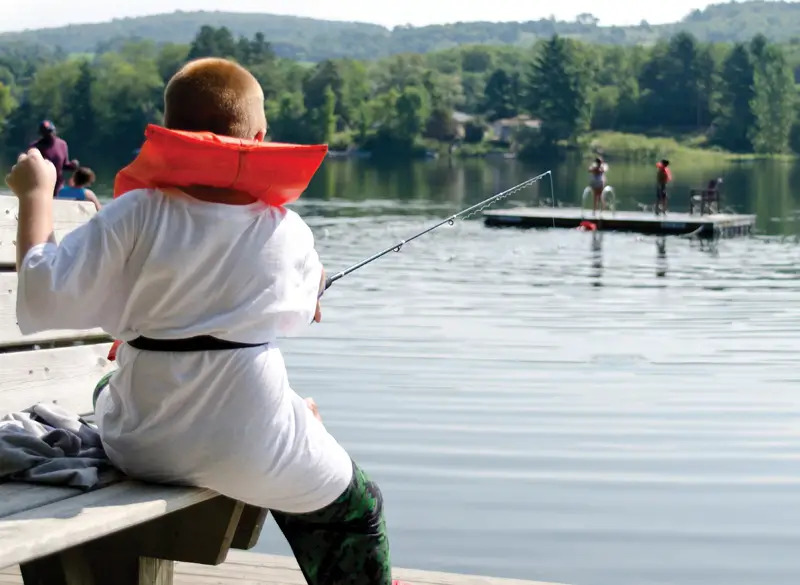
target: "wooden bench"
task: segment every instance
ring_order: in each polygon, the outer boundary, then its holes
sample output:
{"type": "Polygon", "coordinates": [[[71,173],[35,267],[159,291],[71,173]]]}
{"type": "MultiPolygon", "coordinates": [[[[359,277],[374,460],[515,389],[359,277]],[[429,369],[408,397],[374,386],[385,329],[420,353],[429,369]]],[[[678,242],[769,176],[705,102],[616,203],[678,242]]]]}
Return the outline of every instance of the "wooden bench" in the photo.
{"type": "MultiPolygon", "coordinates": [[[[25,584],[50,585],[99,584],[171,584],[175,561],[214,565],[223,562],[230,548],[249,549],[255,545],[268,511],[226,498],[206,489],[148,484],[126,480],[87,493],[72,488],[10,482],[0,483],[0,569],[19,565],[25,584]]],[[[101,376],[115,367],[106,359],[112,340],[102,331],[52,331],[23,337],[16,323],[16,294],[15,253],[17,198],[0,196],[0,415],[28,408],[37,402],[53,402],[76,414],[91,415],[93,388],[101,376]]],[[[90,218],[95,208],[88,203],[55,200],[56,235],[58,239],[90,218]]]]}

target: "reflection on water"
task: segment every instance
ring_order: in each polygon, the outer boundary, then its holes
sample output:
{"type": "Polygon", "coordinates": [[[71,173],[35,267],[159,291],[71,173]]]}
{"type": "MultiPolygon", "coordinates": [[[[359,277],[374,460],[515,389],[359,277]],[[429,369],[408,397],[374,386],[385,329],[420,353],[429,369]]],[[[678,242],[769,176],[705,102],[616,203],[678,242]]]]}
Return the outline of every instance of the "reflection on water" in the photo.
{"type": "MultiPolygon", "coordinates": [[[[323,297],[323,323],[282,344],[294,388],[317,399],[327,426],[383,487],[395,565],[588,585],[694,584],[701,585],[795,585],[800,575],[800,369],[797,334],[800,317],[800,254],[793,185],[798,178],[796,166],[770,162],[730,165],[720,169],[675,168],[672,208],[682,207],[681,194],[715,176],[725,177],[725,206],[758,213],[759,237],[710,243],[684,238],[553,230],[486,229],[478,220],[446,226],[337,282],[323,297]]],[[[400,168],[374,169],[360,162],[328,161],[296,209],[309,220],[328,272],[338,271],[416,232],[440,218],[549,168],[515,162],[417,163],[400,168]]],[[[612,163],[609,176],[623,208],[635,209],[652,191],[652,168],[612,163]]],[[[578,203],[585,177],[576,165],[554,167],[557,200],[578,203]]],[[[270,523],[256,549],[287,554],[291,552],[270,523]]],[[[519,195],[528,204],[549,198],[549,186],[519,195]]]]}
{"type": "MultiPolygon", "coordinates": [[[[800,317],[800,254],[794,242],[780,237],[760,237],[707,243],[685,238],[555,230],[486,229],[480,222],[464,222],[437,231],[339,282],[325,296],[323,325],[283,344],[294,388],[317,399],[330,429],[380,483],[385,493],[396,565],[582,584],[701,583],[705,585],[795,584],[800,573],[800,558],[792,552],[800,542],[800,405],[796,332],[800,317]]],[[[343,215],[337,202],[328,215],[324,204],[307,201],[297,208],[309,217],[329,271],[340,269],[415,232],[447,212],[426,204],[406,203],[407,216],[387,201],[385,213],[343,215]]],[[[267,529],[259,550],[289,553],[276,529],[267,529]]]]}
{"type": "Polygon", "coordinates": [[[662,278],[666,276],[668,267],[667,256],[667,250],[666,237],[663,236],[659,236],[655,238],[656,242],[657,255],[656,270],[656,276],[662,278]]]}
{"type": "Polygon", "coordinates": [[[602,242],[603,236],[602,232],[594,231],[591,234],[592,265],[593,271],[592,273],[594,286],[602,286],[603,259],[602,258],[602,242]]]}

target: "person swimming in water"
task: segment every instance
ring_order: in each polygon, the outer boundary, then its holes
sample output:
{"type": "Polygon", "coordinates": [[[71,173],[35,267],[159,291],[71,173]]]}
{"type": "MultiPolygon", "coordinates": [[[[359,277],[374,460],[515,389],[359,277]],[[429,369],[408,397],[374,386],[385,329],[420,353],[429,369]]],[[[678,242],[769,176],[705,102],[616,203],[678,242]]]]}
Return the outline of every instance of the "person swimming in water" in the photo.
{"type": "Polygon", "coordinates": [[[598,202],[602,213],[604,206],[602,196],[603,191],[606,186],[606,173],[608,170],[608,165],[598,156],[588,170],[590,175],[589,186],[592,190],[593,194],[593,213],[597,212],[598,202]]]}
{"type": "Polygon", "coordinates": [[[56,135],[56,126],[49,120],[44,120],[39,127],[40,138],[28,146],[28,149],[33,148],[37,148],[41,153],[43,158],[50,161],[54,166],[56,170],[56,186],[53,195],[55,197],[64,185],[64,170],[76,170],[79,166],[79,160],[69,160],[68,145],[64,140],[56,135]]]}
{"type": "Polygon", "coordinates": [[[69,181],[67,186],[62,187],[57,194],[57,199],[65,199],[79,201],[91,201],[94,205],[97,211],[102,207],[95,193],[89,188],[95,181],[95,174],[91,169],[84,167],[79,167],[73,174],[69,181]]]}

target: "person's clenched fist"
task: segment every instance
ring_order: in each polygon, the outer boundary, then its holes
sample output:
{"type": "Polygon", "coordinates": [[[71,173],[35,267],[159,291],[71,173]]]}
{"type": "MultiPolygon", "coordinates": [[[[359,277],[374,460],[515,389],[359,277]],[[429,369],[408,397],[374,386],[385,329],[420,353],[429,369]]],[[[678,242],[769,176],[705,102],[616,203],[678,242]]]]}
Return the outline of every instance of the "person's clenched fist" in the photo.
{"type": "Polygon", "coordinates": [[[48,160],[44,159],[38,149],[32,148],[26,153],[20,155],[17,162],[6,177],[6,182],[10,189],[19,197],[44,196],[52,197],[56,183],[56,170],[53,164],[48,160]]]}

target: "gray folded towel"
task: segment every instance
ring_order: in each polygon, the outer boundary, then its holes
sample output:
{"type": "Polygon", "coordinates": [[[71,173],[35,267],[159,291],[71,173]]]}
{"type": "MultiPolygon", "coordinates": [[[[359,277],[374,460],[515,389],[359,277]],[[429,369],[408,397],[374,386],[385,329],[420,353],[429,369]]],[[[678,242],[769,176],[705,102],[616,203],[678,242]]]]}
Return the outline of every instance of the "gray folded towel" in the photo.
{"type": "Polygon", "coordinates": [[[65,410],[53,403],[38,403],[29,408],[0,418],[0,480],[20,481],[57,486],[66,486],[89,490],[101,487],[123,478],[123,474],[111,464],[103,448],[97,428],[79,416],[65,410]]]}

